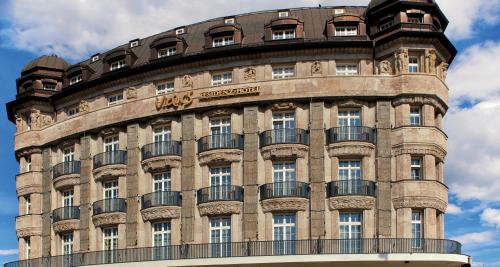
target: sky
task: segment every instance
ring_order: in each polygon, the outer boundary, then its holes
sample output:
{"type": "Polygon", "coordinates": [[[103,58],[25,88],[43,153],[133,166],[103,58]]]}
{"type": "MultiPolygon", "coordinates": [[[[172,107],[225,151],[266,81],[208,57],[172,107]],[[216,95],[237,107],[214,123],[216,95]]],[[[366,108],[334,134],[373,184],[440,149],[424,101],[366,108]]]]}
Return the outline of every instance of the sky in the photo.
{"type": "MultiPolygon", "coordinates": [[[[110,49],[136,38],[143,38],[179,26],[212,18],[268,9],[278,9],[296,7],[342,5],[366,5],[369,0],[167,0],[71,0],[0,0],[0,88],[4,93],[0,95],[0,169],[3,174],[0,181],[0,263],[17,259],[17,240],[15,232],[15,217],[18,211],[15,187],[15,177],[19,168],[13,152],[14,125],[8,121],[4,105],[15,98],[15,79],[19,77],[22,66],[35,57],[45,54],[57,54],[72,63],[87,59],[90,55],[110,49]]],[[[450,21],[446,34],[458,49],[458,54],[449,71],[447,80],[450,90],[450,107],[445,118],[445,129],[448,135],[448,153],[445,164],[445,181],[450,189],[450,202],[446,216],[446,238],[458,240],[464,245],[463,252],[473,257],[475,267],[500,267],[500,117],[496,112],[500,111],[500,0],[436,0],[450,21]]]]}

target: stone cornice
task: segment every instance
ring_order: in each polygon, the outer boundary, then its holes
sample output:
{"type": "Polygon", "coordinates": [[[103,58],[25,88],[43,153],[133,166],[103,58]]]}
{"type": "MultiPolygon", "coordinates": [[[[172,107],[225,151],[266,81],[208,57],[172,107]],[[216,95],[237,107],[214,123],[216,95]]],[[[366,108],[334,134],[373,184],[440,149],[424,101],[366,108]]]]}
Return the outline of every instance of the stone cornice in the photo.
{"type": "Polygon", "coordinates": [[[393,199],[393,204],[395,209],[408,208],[420,208],[418,209],[433,208],[444,213],[447,207],[447,203],[439,198],[425,197],[402,197],[393,199]]]}
{"type": "Polygon", "coordinates": [[[392,101],[392,105],[394,106],[398,106],[404,104],[408,104],[413,105],[417,104],[419,105],[423,105],[425,104],[433,106],[436,110],[442,114],[446,114],[447,107],[445,106],[438,100],[434,97],[428,96],[421,96],[416,95],[412,96],[401,96],[396,98],[392,101]]]}
{"type": "Polygon", "coordinates": [[[393,155],[396,156],[405,154],[418,155],[431,155],[437,158],[439,161],[444,162],[445,157],[447,152],[440,147],[434,144],[421,143],[417,144],[411,144],[405,143],[403,144],[393,146],[392,151],[393,149],[393,155]]]}

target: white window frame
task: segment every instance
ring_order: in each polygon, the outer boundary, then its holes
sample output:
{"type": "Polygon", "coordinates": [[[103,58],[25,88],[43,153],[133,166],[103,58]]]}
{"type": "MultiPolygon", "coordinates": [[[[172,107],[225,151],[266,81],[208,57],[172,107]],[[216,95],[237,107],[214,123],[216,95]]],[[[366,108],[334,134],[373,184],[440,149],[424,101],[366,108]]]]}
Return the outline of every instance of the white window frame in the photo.
{"type": "Polygon", "coordinates": [[[287,11],[281,11],[278,13],[278,17],[280,18],[287,17],[289,16],[289,12],[287,11]]]}
{"type": "Polygon", "coordinates": [[[344,12],[344,9],[334,9],[334,14],[337,15],[344,14],[345,10],[344,12]]]}
{"type": "Polygon", "coordinates": [[[82,75],[83,74],[79,74],[74,76],[73,76],[70,78],[69,85],[71,85],[81,82],[83,80],[82,75]]]}
{"type": "Polygon", "coordinates": [[[362,161],[358,159],[347,160],[341,159],[343,160],[339,160],[338,175],[338,179],[341,180],[362,180],[363,175],[362,170],[362,161]],[[347,176],[343,175],[343,173],[347,174],[347,176]],[[355,174],[359,172],[359,176],[355,174]]]}
{"type": "Polygon", "coordinates": [[[109,136],[104,138],[103,145],[104,152],[115,151],[119,150],[119,136],[117,135],[112,135],[114,136],[109,136]]]}
{"type": "Polygon", "coordinates": [[[275,242],[278,241],[289,241],[297,239],[296,214],[273,214],[273,232],[272,234],[274,243],[273,250],[273,255],[294,254],[295,248],[295,244],[290,244],[286,242],[275,242]],[[276,229],[283,235],[277,237],[276,229]]]}
{"type": "Polygon", "coordinates": [[[231,84],[233,81],[233,75],[231,71],[227,72],[223,72],[217,73],[212,74],[212,86],[216,86],[220,85],[231,84]]]}
{"type": "Polygon", "coordinates": [[[171,226],[170,222],[156,222],[152,224],[152,246],[155,247],[163,247],[170,246],[171,244],[171,226]],[[157,241],[156,237],[159,237],[159,240],[161,244],[157,243],[157,241]]]}
{"type": "Polygon", "coordinates": [[[62,158],[63,162],[70,162],[75,160],[75,151],[74,147],[66,147],[68,148],[64,148],[62,152],[62,158]]]}
{"type": "Polygon", "coordinates": [[[121,59],[123,60],[119,60],[111,62],[109,66],[110,66],[110,71],[112,71],[120,69],[126,66],[126,62],[125,59],[121,59]]]}
{"type": "Polygon", "coordinates": [[[282,30],[273,30],[272,33],[272,40],[280,40],[295,39],[296,37],[296,30],[294,29],[284,29],[282,30]]]}
{"type": "Polygon", "coordinates": [[[160,192],[171,191],[172,184],[171,181],[171,172],[172,171],[169,170],[165,171],[153,174],[153,188],[154,192],[160,192]]]}
{"type": "Polygon", "coordinates": [[[163,48],[158,50],[158,58],[160,58],[172,56],[177,54],[177,48],[174,46],[169,47],[163,48]]]}
{"type": "Polygon", "coordinates": [[[420,24],[424,23],[424,17],[420,14],[409,14],[407,15],[408,19],[408,23],[420,24]]]}
{"type": "Polygon", "coordinates": [[[359,253],[361,249],[361,239],[363,235],[363,229],[362,224],[363,220],[362,213],[358,212],[340,212],[338,221],[339,229],[339,239],[341,239],[341,249],[343,253],[359,253]],[[348,221],[343,221],[343,218],[348,218],[348,221]],[[355,218],[359,218],[359,221],[355,220],[355,218]],[[358,234],[357,229],[360,229],[358,234]]]}
{"type": "Polygon", "coordinates": [[[379,25],[379,31],[382,31],[391,27],[394,25],[394,21],[390,20],[392,21],[388,21],[379,25]]]}
{"type": "Polygon", "coordinates": [[[410,125],[413,126],[421,126],[422,124],[422,118],[421,113],[422,115],[421,109],[422,111],[421,107],[417,106],[410,106],[410,125]]]}
{"type": "Polygon", "coordinates": [[[30,195],[26,195],[25,197],[24,195],[25,205],[25,214],[28,215],[26,214],[31,214],[31,197],[30,195]]]}
{"type": "Polygon", "coordinates": [[[423,170],[422,165],[423,162],[422,157],[411,157],[411,163],[410,161],[411,169],[411,179],[414,180],[422,180],[423,178],[423,170]]]}
{"type": "Polygon", "coordinates": [[[26,255],[26,259],[30,259],[31,257],[31,242],[30,237],[28,237],[24,239],[25,243],[25,249],[26,255]]]}
{"type": "Polygon", "coordinates": [[[162,126],[158,126],[153,129],[153,142],[156,143],[163,142],[167,142],[171,141],[172,137],[172,133],[170,125],[164,125],[162,126]]]}
{"type": "Polygon", "coordinates": [[[277,66],[272,68],[272,79],[284,79],[291,78],[295,77],[295,66],[277,66]]]}
{"type": "Polygon", "coordinates": [[[42,84],[42,88],[43,90],[52,91],[56,91],[56,86],[58,85],[51,83],[44,83],[42,84]]]}
{"type": "Polygon", "coordinates": [[[70,107],[69,106],[66,110],[66,113],[68,117],[72,117],[77,115],[79,112],[79,105],[75,105],[70,107]]]}
{"type": "Polygon", "coordinates": [[[226,18],[224,21],[225,24],[234,24],[235,23],[235,19],[233,18],[226,18]]]}
{"type": "Polygon", "coordinates": [[[408,72],[411,73],[418,73],[420,70],[419,64],[419,60],[418,56],[410,56],[408,60],[409,64],[408,65],[408,72]]]}
{"type": "Polygon", "coordinates": [[[175,30],[176,35],[180,35],[185,33],[185,28],[179,28],[175,30]]]}
{"type": "Polygon", "coordinates": [[[102,188],[103,186],[103,199],[117,199],[119,194],[119,184],[118,180],[111,180],[113,181],[109,181],[103,182],[102,188]]]}
{"type": "Polygon", "coordinates": [[[118,227],[112,227],[108,228],[103,228],[102,231],[102,238],[103,242],[102,246],[104,251],[112,251],[118,248],[118,227]],[[109,244],[105,243],[109,242],[109,244]]]}
{"type": "Polygon", "coordinates": [[[343,76],[347,76],[358,75],[359,73],[359,64],[355,63],[338,63],[336,66],[336,75],[343,76]]]}
{"type": "Polygon", "coordinates": [[[131,41],[130,44],[130,48],[133,48],[139,46],[139,40],[133,40],[135,41],[131,41]]]}
{"type": "Polygon", "coordinates": [[[111,106],[116,105],[122,102],[123,100],[123,94],[121,91],[120,93],[109,95],[107,98],[108,102],[108,106],[111,106]]]}
{"type": "Polygon", "coordinates": [[[31,158],[30,156],[26,156],[25,159],[25,171],[27,172],[31,172],[32,170],[31,158]]]}
{"type": "Polygon", "coordinates": [[[62,203],[62,207],[69,207],[73,206],[74,200],[74,190],[72,189],[68,190],[66,190],[62,192],[62,198],[61,196],[62,203]]]}
{"type": "Polygon", "coordinates": [[[74,242],[73,233],[66,233],[62,235],[61,236],[61,251],[62,255],[68,255],[73,254],[74,248],[74,242]]]}
{"type": "Polygon", "coordinates": [[[234,38],[234,36],[230,35],[227,36],[215,37],[212,39],[212,47],[219,47],[231,45],[235,43],[234,38]]]}
{"type": "Polygon", "coordinates": [[[338,26],[340,27],[335,27],[335,36],[357,36],[358,34],[358,30],[357,26],[338,26]]]}
{"type": "Polygon", "coordinates": [[[277,162],[273,162],[272,168],[273,174],[273,181],[274,183],[278,183],[283,182],[283,183],[290,182],[295,182],[297,178],[296,175],[296,163],[293,161],[275,161],[277,162]]]}
{"type": "Polygon", "coordinates": [[[421,248],[422,244],[421,238],[422,239],[423,237],[423,225],[424,227],[423,221],[424,215],[422,210],[412,210],[411,219],[412,242],[412,248],[421,248]]]}
{"type": "Polygon", "coordinates": [[[100,59],[99,55],[95,55],[91,57],[91,62],[95,62],[99,60],[100,59]]]}
{"type": "Polygon", "coordinates": [[[158,95],[170,93],[174,91],[174,81],[165,81],[156,84],[156,94],[158,95]]]}
{"type": "Polygon", "coordinates": [[[209,242],[211,245],[212,256],[231,256],[231,249],[232,231],[231,226],[232,224],[231,217],[211,217],[209,223],[210,227],[209,236],[209,242]],[[213,238],[216,233],[217,239],[213,238]]]}

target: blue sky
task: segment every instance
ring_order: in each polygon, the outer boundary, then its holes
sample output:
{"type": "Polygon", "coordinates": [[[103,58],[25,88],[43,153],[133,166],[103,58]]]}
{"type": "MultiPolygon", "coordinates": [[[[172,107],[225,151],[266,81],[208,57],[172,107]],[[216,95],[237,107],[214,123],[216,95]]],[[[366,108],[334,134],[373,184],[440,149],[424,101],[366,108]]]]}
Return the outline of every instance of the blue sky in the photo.
{"type": "MultiPolygon", "coordinates": [[[[15,178],[18,168],[13,151],[14,125],[7,120],[4,104],[15,98],[15,81],[23,65],[37,56],[56,53],[73,63],[136,38],[145,37],[177,26],[215,17],[267,9],[324,5],[365,5],[369,0],[281,0],[277,1],[257,0],[193,0],[189,1],[173,0],[145,0],[141,1],[125,0],[106,1],[96,0],[1,0],[0,5],[0,88],[3,92],[0,97],[0,168],[2,175],[0,184],[0,262],[15,260],[17,256],[17,241],[15,233],[15,217],[17,213],[17,202],[15,190],[15,178]],[[112,15],[106,10],[113,10],[112,15]]],[[[448,79],[450,90],[450,108],[445,118],[445,126],[448,136],[448,155],[446,159],[445,182],[450,186],[450,204],[446,217],[446,237],[461,241],[464,245],[464,252],[472,256],[476,266],[500,266],[500,174],[500,118],[497,114],[500,108],[500,0],[436,0],[451,23],[446,32],[458,49],[459,53],[449,72],[448,79]]]]}

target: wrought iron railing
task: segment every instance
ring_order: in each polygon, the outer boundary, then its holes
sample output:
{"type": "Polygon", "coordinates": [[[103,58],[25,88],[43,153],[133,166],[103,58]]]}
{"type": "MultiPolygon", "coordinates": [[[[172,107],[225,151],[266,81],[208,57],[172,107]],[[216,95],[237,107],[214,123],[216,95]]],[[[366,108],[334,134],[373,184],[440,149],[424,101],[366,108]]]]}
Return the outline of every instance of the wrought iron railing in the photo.
{"type": "Polygon", "coordinates": [[[289,181],[287,182],[276,182],[272,183],[264,184],[259,187],[260,193],[260,198],[261,200],[274,198],[291,197],[305,198],[309,198],[309,186],[307,183],[294,181],[289,181]]]}
{"type": "Polygon", "coordinates": [[[94,169],[104,166],[109,165],[123,164],[127,165],[127,151],[117,150],[113,151],[111,151],[100,153],[96,155],[93,157],[93,161],[94,169]]]}
{"type": "Polygon", "coordinates": [[[53,223],[64,220],[76,219],[80,219],[80,207],[78,206],[66,206],[68,207],[63,207],[53,210],[52,215],[53,223]]]}
{"type": "Polygon", "coordinates": [[[344,196],[352,195],[369,196],[376,196],[376,186],[375,182],[371,181],[363,180],[341,180],[337,181],[332,181],[327,184],[327,197],[344,196]]]}
{"type": "Polygon", "coordinates": [[[141,207],[142,209],[146,209],[151,207],[166,206],[181,206],[181,196],[180,192],[174,191],[159,191],[147,194],[146,194],[141,197],[141,207]]]}
{"type": "Polygon", "coordinates": [[[52,168],[53,173],[53,177],[54,179],[63,175],[72,174],[79,174],[80,172],[80,161],[70,161],[66,162],[63,162],[56,165],[52,168]]]}
{"type": "Polygon", "coordinates": [[[304,129],[294,128],[285,128],[281,129],[277,129],[265,131],[260,134],[260,147],[277,144],[298,144],[309,145],[309,136],[308,131],[304,129]]]}
{"type": "Polygon", "coordinates": [[[157,142],[148,144],[143,146],[141,149],[142,160],[160,156],[172,155],[181,156],[182,154],[182,146],[180,141],[164,141],[160,142],[157,142]]]}
{"type": "Polygon", "coordinates": [[[366,142],[375,143],[376,139],[375,130],[374,128],[359,126],[345,126],[343,127],[336,127],[326,130],[326,140],[327,144],[331,144],[339,142],[352,141],[361,141],[366,142]]]}
{"type": "Polygon", "coordinates": [[[198,204],[200,204],[215,201],[243,201],[243,189],[241,186],[225,185],[221,185],[217,186],[213,186],[199,189],[197,192],[197,198],[198,204]]]}
{"type": "Polygon", "coordinates": [[[121,198],[112,198],[110,199],[106,199],[94,202],[92,206],[93,206],[93,215],[96,215],[104,213],[119,212],[126,212],[126,200],[121,198]]]}
{"type": "Polygon", "coordinates": [[[212,135],[201,137],[198,141],[198,152],[202,152],[215,149],[243,149],[244,143],[243,135],[237,134],[215,134],[217,135],[212,135]]]}

